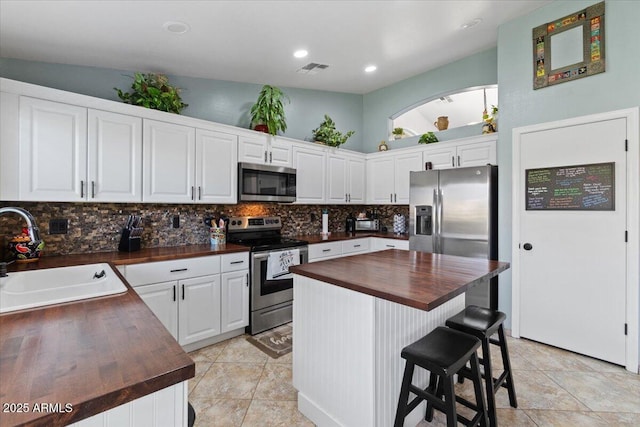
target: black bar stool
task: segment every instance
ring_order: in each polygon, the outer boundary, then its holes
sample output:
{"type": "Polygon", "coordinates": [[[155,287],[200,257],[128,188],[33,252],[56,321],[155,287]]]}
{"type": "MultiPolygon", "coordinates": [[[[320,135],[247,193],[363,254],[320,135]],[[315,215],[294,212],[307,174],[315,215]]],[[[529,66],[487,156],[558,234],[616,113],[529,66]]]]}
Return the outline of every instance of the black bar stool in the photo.
{"type": "Polygon", "coordinates": [[[447,415],[447,427],[456,427],[459,420],[468,426],[488,425],[487,413],[485,404],[477,354],[477,350],[481,345],[480,340],[473,336],[443,327],[438,327],[417,341],[405,347],[401,352],[401,356],[406,362],[394,426],[401,427],[407,414],[416,408],[423,400],[427,401],[426,421],[432,421],[434,407],[447,415]],[[455,395],[453,376],[470,361],[470,376],[474,384],[476,404],[455,395]],[[430,379],[428,387],[423,390],[411,384],[415,365],[430,371],[430,379]],[[456,401],[475,411],[475,416],[470,420],[456,413],[456,401]],[[407,404],[410,392],[414,393],[417,397],[407,404]]]}
{"type": "MultiPolygon", "coordinates": [[[[517,408],[517,402],[507,345],[503,325],[506,316],[503,312],[471,305],[445,322],[447,327],[473,335],[482,341],[483,356],[480,362],[484,368],[482,376],[485,380],[487,400],[487,407],[491,426],[498,426],[495,405],[495,393],[502,387],[507,388],[511,407],[517,408]],[[495,379],[491,365],[490,344],[500,346],[504,371],[495,379]],[[497,331],[498,339],[491,338],[497,331]]],[[[470,369],[464,367],[459,374],[462,383],[462,378],[468,378],[473,375],[470,369]]]]}

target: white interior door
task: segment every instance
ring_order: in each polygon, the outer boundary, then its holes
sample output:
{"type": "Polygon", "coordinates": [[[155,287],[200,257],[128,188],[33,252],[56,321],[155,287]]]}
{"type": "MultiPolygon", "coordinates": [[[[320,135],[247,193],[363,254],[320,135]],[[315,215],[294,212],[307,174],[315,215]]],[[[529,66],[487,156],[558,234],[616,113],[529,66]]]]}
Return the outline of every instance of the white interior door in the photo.
{"type": "Polygon", "coordinates": [[[520,219],[520,248],[518,252],[520,297],[520,336],[619,364],[625,365],[626,250],[625,236],[626,226],[627,167],[625,146],[626,132],[626,118],[609,120],[526,133],[520,138],[520,186],[525,190],[525,170],[529,169],[615,162],[615,210],[525,210],[525,191],[521,192],[517,202],[520,219]]]}

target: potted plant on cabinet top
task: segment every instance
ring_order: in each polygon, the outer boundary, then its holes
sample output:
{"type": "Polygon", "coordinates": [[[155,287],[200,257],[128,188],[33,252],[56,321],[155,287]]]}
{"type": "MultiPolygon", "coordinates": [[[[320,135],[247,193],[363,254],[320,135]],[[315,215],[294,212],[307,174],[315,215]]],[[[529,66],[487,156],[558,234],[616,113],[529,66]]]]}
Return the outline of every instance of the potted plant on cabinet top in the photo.
{"type": "Polygon", "coordinates": [[[426,144],[438,142],[437,138],[433,132],[428,132],[426,133],[421,135],[418,142],[420,144],[426,144]]]}
{"type": "Polygon", "coordinates": [[[344,134],[337,130],[334,121],[329,116],[325,114],[324,119],[320,126],[312,131],[314,140],[329,146],[338,147],[346,142],[348,138],[355,134],[355,131],[349,131],[344,134]]]}
{"type": "Polygon", "coordinates": [[[403,138],[405,135],[404,130],[402,127],[398,127],[393,129],[392,134],[395,140],[397,140],[403,138]]]}
{"type": "Polygon", "coordinates": [[[493,133],[497,131],[497,127],[498,107],[495,105],[491,105],[491,114],[488,113],[486,107],[483,113],[482,119],[485,123],[482,128],[482,133],[484,134],[489,133],[493,133]]]}
{"type": "Polygon", "coordinates": [[[140,106],[152,109],[179,114],[183,108],[188,106],[188,104],[183,103],[179,94],[180,90],[169,85],[167,75],[150,73],[147,74],[135,72],[134,76],[134,80],[131,87],[133,93],[126,93],[117,88],[114,88],[117,92],[120,99],[126,103],[140,106]]]}
{"type": "Polygon", "coordinates": [[[290,102],[289,98],[279,88],[268,85],[264,85],[259,94],[256,103],[252,106],[250,111],[251,115],[251,124],[253,124],[255,130],[264,132],[275,136],[279,130],[283,132],[287,129],[283,100],[290,102]]]}

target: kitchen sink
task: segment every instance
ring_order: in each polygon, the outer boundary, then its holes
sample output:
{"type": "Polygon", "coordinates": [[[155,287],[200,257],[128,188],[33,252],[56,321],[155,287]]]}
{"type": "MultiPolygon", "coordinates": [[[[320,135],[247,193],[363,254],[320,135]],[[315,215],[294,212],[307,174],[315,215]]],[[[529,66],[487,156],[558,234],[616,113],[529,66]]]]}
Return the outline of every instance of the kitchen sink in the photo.
{"type": "Polygon", "coordinates": [[[105,263],[8,273],[7,277],[0,278],[0,313],[54,304],[74,301],[126,292],[127,288],[109,264],[105,263]]]}

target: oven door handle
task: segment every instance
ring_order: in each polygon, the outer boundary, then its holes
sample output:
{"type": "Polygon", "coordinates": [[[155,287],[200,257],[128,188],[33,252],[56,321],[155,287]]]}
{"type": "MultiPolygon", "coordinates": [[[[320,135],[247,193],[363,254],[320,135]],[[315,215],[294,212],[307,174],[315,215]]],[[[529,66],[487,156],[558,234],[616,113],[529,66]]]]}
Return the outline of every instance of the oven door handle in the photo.
{"type": "Polygon", "coordinates": [[[266,259],[269,257],[269,253],[263,253],[259,254],[253,254],[252,257],[255,260],[261,260],[266,259]]]}
{"type": "MultiPolygon", "coordinates": [[[[255,253],[251,254],[252,261],[253,260],[264,260],[268,258],[270,254],[271,253],[280,252],[280,250],[274,250],[274,251],[255,253]]],[[[301,255],[306,255],[308,252],[308,248],[305,246],[301,246],[303,247],[289,248],[290,249],[299,249],[301,255]]],[[[281,249],[283,250],[283,251],[288,249],[281,249]]]]}

